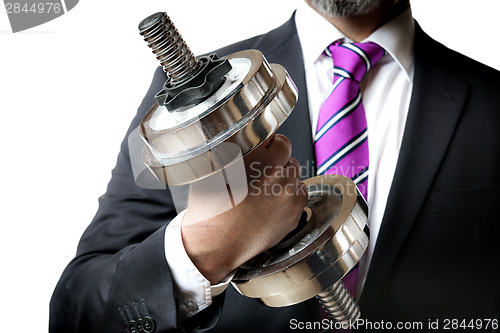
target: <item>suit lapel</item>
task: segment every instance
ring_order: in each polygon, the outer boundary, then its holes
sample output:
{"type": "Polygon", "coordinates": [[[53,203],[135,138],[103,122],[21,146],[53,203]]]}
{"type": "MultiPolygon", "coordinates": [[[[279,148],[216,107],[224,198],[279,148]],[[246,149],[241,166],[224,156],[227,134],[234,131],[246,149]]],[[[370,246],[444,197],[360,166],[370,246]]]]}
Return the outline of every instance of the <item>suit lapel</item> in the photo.
{"type": "Polygon", "coordinates": [[[276,63],[281,65],[287,70],[291,77],[299,92],[299,96],[297,104],[289,117],[279,129],[278,132],[288,137],[292,144],[292,156],[297,159],[302,166],[307,168],[307,175],[303,170],[303,177],[311,177],[315,175],[313,163],[314,159],[314,149],[312,143],[312,133],[309,114],[307,94],[304,69],[303,58],[299,40],[296,30],[294,16],[280,27],[266,34],[259,38],[254,46],[254,48],[262,51],[266,58],[271,63],[276,63]]]}
{"type": "Polygon", "coordinates": [[[408,237],[429,192],[453,135],[459,119],[467,91],[465,83],[448,72],[446,66],[446,55],[449,51],[426,35],[417,24],[415,34],[415,72],[412,96],[400,153],[385,212],[361,299],[361,309],[363,313],[369,313],[386,281],[394,264],[408,237]]]}

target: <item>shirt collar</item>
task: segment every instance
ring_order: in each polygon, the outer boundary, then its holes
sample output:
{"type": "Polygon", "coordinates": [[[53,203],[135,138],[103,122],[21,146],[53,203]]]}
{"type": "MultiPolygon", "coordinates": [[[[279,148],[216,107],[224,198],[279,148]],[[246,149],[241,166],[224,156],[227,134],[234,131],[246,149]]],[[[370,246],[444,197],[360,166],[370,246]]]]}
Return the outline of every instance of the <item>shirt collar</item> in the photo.
{"type": "MultiPolygon", "coordinates": [[[[334,41],[341,40],[348,42],[353,42],[348,38],[332,24],[305,3],[305,1],[300,1],[295,17],[296,26],[303,54],[306,70],[317,61],[326,47],[334,41]]],[[[409,81],[412,82],[413,72],[413,46],[415,26],[410,7],[405,12],[387,23],[378,29],[362,42],[375,42],[386,50],[406,74],[409,81]]]]}

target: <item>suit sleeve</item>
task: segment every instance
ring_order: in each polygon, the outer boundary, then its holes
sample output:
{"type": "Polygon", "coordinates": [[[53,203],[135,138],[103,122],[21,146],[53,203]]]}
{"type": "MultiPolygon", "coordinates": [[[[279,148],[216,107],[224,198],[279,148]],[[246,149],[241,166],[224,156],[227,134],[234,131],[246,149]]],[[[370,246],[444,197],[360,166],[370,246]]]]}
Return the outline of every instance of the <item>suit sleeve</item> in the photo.
{"type": "MultiPolygon", "coordinates": [[[[106,193],[99,198],[99,210],[80,240],[75,258],[71,261],[63,273],[51,299],[50,308],[50,332],[126,332],[127,325],[135,326],[136,331],[152,332],[185,331],[178,327],[178,313],[173,291],[173,283],[169,268],[165,258],[164,241],[165,227],[176,214],[174,203],[168,190],[154,190],[141,188],[135,183],[130,160],[127,138],[132,131],[138,127],[142,118],[155,101],[154,96],[161,88],[165,80],[165,74],[158,68],[149,89],[138,110],[122,143],[116,166],[113,171],[106,193]]],[[[212,308],[197,317],[197,329],[202,328],[205,322],[207,327],[212,326],[220,313],[220,301],[215,301],[212,308]]],[[[128,332],[134,331],[129,327],[128,332]]]]}

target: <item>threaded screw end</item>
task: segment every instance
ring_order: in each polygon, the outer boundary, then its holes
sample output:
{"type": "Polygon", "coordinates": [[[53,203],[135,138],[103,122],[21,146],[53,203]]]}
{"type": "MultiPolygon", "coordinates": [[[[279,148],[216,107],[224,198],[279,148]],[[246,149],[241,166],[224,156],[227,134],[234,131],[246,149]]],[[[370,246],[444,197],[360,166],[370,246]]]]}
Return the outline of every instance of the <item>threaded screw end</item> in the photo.
{"type": "Polygon", "coordinates": [[[163,68],[173,85],[178,84],[190,77],[198,69],[200,65],[198,60],[188,47],[170,19],[165,12],[161,12],[151,15],[140,22],[139,27],[140,34],[144,39],[152,50],[156,57],[160,62],[163,68]]]}
{"type": "Polygon", "coordinates": [[[316,296],[330,318],[338,322],[347,323],[351,323],[360,318],[360,311],[358,306],[342,282],[339,281],[321,293],[316,296]]]}

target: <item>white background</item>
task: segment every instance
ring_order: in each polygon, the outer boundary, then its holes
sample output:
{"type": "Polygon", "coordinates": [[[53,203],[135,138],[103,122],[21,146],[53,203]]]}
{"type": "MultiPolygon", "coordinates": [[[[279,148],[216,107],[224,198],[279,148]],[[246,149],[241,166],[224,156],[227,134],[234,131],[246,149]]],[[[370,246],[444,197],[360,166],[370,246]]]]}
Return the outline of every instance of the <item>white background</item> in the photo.
{"type": "MultiPolygon", "coordinates": [[[[1,274],[0,289],[0,315],[4,332],[47,332],[49,299],[62,270],[73,256],[80,236],[95,214],[98,196],[104,193],[119,150],[120,143],[147,89],[157,63],[136,30],[139,20],[157,11],[167,11],[193,52],[198,54],[266,31],[279,25],[289,17],[299,0],[206,1],[200,0],[92,1],[82,0],[73,10],[56,20],[21,33],[12,34],[5,11],[0,11],[0,110],[1,114],[0,141],[1,146],[0,253],[1,274]]],[[[500,70],[500,57],[496,54],[499,29],[497,14],[500,8],[498,0],[415,0],[412,4],[414,15],[427,32],[446,45],[500,70]]]]}

